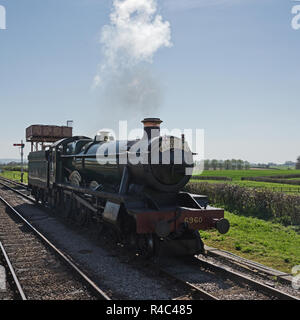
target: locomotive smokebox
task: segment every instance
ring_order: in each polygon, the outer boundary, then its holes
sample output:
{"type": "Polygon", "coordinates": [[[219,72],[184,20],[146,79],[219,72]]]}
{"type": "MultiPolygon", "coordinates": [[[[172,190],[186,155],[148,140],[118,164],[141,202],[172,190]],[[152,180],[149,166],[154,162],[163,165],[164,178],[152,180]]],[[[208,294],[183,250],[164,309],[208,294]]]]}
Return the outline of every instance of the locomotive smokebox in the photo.
{"type": "Polygon", "coordinates": [[[144,134],[143,139],[147,139],[150,140],[156,137],[159,137],[160,135],[160,125],[163,121],[158,118],[145,118],[142,122],[144,125],[144,134]]]}

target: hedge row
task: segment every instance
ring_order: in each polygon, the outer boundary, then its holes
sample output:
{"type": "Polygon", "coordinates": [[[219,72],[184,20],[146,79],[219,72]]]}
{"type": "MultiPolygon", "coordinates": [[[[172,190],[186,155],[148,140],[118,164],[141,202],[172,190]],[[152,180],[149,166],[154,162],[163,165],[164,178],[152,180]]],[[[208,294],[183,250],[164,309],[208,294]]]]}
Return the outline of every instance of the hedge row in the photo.
{"type": "Polygon", "coordinates": [[[193,176],[192,179],[199,180],[213,180],[228,181],[232,181],[232,178],[228,177],[216,176],[204,176],[200,175],[202,176],[193,176]]]}
{"type": "Polygon", "coordinates": [[[289,174],[285,175],[273,175],[269,178],[279,179],[283,179],[296,178],[300,178],[300,174],[289,174]]]}
{"type": "Polygon", "coordinates": [[[282,193],[273,192],[268,190],[258,190],[242,187],[237,185],[225,184],[197,183],[189,183],[185,188],[186,191],[193,193],[207,195],[211,204],[221,206],[228,211],[247,216],[252,216],[267,220],[273,220],[288,225],[300,225],[300,196],[296,195],[289,195],[282,193]]]}
{"type": "MultiPolygon", "coordinates": [[[[1,169],[4,171],[21,171],[21,167],[19,166],[12,166],[14,167],[9,166],[5,167],[7,166],[0,166],[0,170],[1,169]]],[[[28,172],[28,168],[27,166],[23,168],[24,173],[25,172],[28,172]]]]}
{"type": "Polygon", "coordinates": [[[252,181],[260,182],[277,183],[283,184],[296,185],[300,185],[300,180],[294,180],[282,179],[278,179],[266,177],[242,177],[241,180],[245,180],[252,181]]]}

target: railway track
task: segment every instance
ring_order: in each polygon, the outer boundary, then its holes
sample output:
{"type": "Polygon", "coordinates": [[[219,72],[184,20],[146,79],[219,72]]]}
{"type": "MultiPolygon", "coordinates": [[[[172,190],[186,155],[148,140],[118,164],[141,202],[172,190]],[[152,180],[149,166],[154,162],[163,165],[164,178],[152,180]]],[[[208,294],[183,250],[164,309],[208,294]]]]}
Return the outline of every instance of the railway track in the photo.
{"type": "Polygon", "coordinates": [[[236,281],[256,290],[263,293],[272,298],[275,298],[281,300],[300,300],[299,298],[276,288],[262,282],[263,281],[258,281],[250,277],[239,272],[234,271],[222,266],[217,265],[211,262],[209,262],[198,256],[193,258],[189,263],[198,267],[199,268],[203,268],[214,272],[225,278],[229,279],[233,281],[236,281]]]}
{"type": "Polygon", "coordinates": [[[23,183],[13,180],[5,178],[1,176],[0,175],[0,179],[3,181],[5,181],[11,183],[15,185],[17,185],[21,187],[25,187],[23,188],[27,189],[27,184],[23,183]]]}
{"type": "Polygon", "coordinates": [[[228,270],[223,267],[217,266],[204,260],[202,260],[198,257],[192,257],[194,258],[180,259],[165,259],[160,262],[159,268],[162,273],[179,281],[188,287],[195,295],[207,300],[300,300],[296,297],[258,281],[234,271],[228,270]]]}
{"type": "Polygon", "coordinates": [[[0,176],[0,185],[1,185],[7,188],[25,198],[31,202],[35,203],[35,199],[33,197],[29,196],[29,193],[26,184],[17,182],[0,176]],[[11,184],[13,186],[10,186],[7,184],[11,184]],[[15,187],[19,188],[18,189],[14,188],[15,187]],[[24,193],[25,191],[26,193],[26,194],[24,193]]]}
{"type": "Polygon", "coordinates": [[[1,293],[2,293],[0,301],[1,300],[27,300],[25,294],[17,276],[10,260],[4,247],[2,243],[0,241],[0,257],[1,267],[5,269],[1,270],[2,283],[3,288],[1,288],[1,293]]]}
{"type": "Polygon", "coordinates": [[[214,295],[210,293],[206,290],[197,286],[194,284],[186,280],[182,275],[183,274],[178,274],[172,267],[171,271],[166,265],[162,266],[159,266],[159,273],[162,274],[170,279],[172,279],[179,283],[180,283],[181,286],[185,287],[185,288],[188,293],[182,296],[174,298],[173,300],[219,300],[219,298],[214,295]]]}
{"type": "Polygon", "coordinates": [[[205,245],[206,255],[206,260],[217,262],[217,264],[222,264],[229,268],[233,268],[240,271],[242,273],[250,274],[251,276],[255,277],[259,276],[266,281],[272,281],[276,280],[280,284],[292,286],[293,276],[290,274],[286,273],[273,269],[261,264],[244,258],[227,251],[206,246],[205,245]]]}
{"type": "Polygon", "coordinates": [[[0,196],[0,237],[4,254],[8,260],[15,276],[14,278],[23,292],[22,298],[33,299],[61,299],[84,300],[110,300],[110,298],[68,257],[42,234],[31,224],[14,208],[4,199],[0,196]]]}
{"type": "MultiPolygon", "coordinates": [[[[184,260],[166,260],[159,264],[159,272],[170,278],[172,278],[181,283],[190,293],[189,297],[180,297],[176,299],[203,299],[208,300],[233,299],[262,299],[299,300],[297,297],[259,281],[235,271],[230,270],[223,265],[217,265],[204,259],[199,256],[192,259],[184,260]]],[[[33,202],[36,201],[32,198],[22,192],[26,189],[26,185],[21,184],[1,178],[0,184],[6,187],[33,202]],[[13,187],[9,187],[8,184],[16,186],[23,190],[17,190],[13,187]]],[[[211,254],[216,257],[216,253],[211,254]]],[[[235,265],[240,267],[240,264],[235,265]]],[[[225,259],[223,255],[222,259],[225,259]]]]}

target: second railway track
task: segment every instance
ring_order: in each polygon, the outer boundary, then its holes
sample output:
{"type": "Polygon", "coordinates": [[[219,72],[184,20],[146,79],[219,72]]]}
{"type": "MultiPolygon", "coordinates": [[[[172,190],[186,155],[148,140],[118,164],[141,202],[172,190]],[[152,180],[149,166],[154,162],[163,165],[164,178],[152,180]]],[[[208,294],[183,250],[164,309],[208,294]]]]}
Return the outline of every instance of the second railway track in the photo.
{"type": "Polygon", "coordinates": [[[25,218],[4,199],[0,196],[0,239],[11,264],[15,271],[15,274],[24,293],[24,298],[31,300],[55,299],[60,300],[94,300],[98,299],[105,300],[111,299],[83,272],[65,255],[53,244],[30,224],[25,218]]]}
{"type": "Polygon", "coordinates": [[[160,263],[160,271],[170,277],[172,277],[181,282],[191,289],[195,294],[204,299],[211,300],[300,300],[299,297],[293,295],[287,292],[263,283],[263,281],[259,281],[235,271],[227,269],[226,267],[216,265],[206,261],[200,257],[188,257],[190,258],[176,259],[163,259],[160,263]]]}
{"type": "Polygon", "coordinates": [[[0,243],[0,300],[27,300],[21,285],[20,284],[17,276],[9,258],[6,251],[1,242],[0,243]]]}
{"type": "Polygon", "coordinates": [[[206,300],[298,300],[297,298],[276,290],[272,291],[270,287],[269,290],[262,290],[262,287],[253,282],[248,281],[248,282],[241,278],[235,277],[207,268],[199,268],[199,265],[191,264],[176,260],[169,260],[163,263],[160,270],[164,274],[177,280],[190,287],[191,291],[194,291],[194,295],[198,296],[206,300]]]}

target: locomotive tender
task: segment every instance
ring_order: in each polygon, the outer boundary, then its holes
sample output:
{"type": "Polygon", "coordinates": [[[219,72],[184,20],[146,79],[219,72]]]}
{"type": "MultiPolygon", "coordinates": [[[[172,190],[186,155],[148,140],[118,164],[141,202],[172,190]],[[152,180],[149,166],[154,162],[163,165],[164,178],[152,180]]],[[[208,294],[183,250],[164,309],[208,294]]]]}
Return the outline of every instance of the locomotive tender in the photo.
{"type": "Polygon", "coordinates": [[[28,157],[28,185],[37,202],[47,203],[64,217],[71,219],[82,225],[92,221],[100,224],[109,226],[121,240],[137,247],[140,252],[148,254],[160,253],[189,254],[196,254],[204,251],[204,246],[198,230],[205,230],[215,228],[221,233],[226,233],[229,229],[229,222],[225,219],[223,210],[209,206],[207,197],[181,191],[190,179],[193,165],[193,155],[184,139],[171,136],[160,136],[160,129],[161,120],[157,118],[148,118],[142,121],[144,125],[144,136],[140,139],[128,141],[116,141],[106,132],[102,132],[93,139],[82,136],[75,136],[59,140],[51,145],[47,150],[31,152],[28,157]]]}

